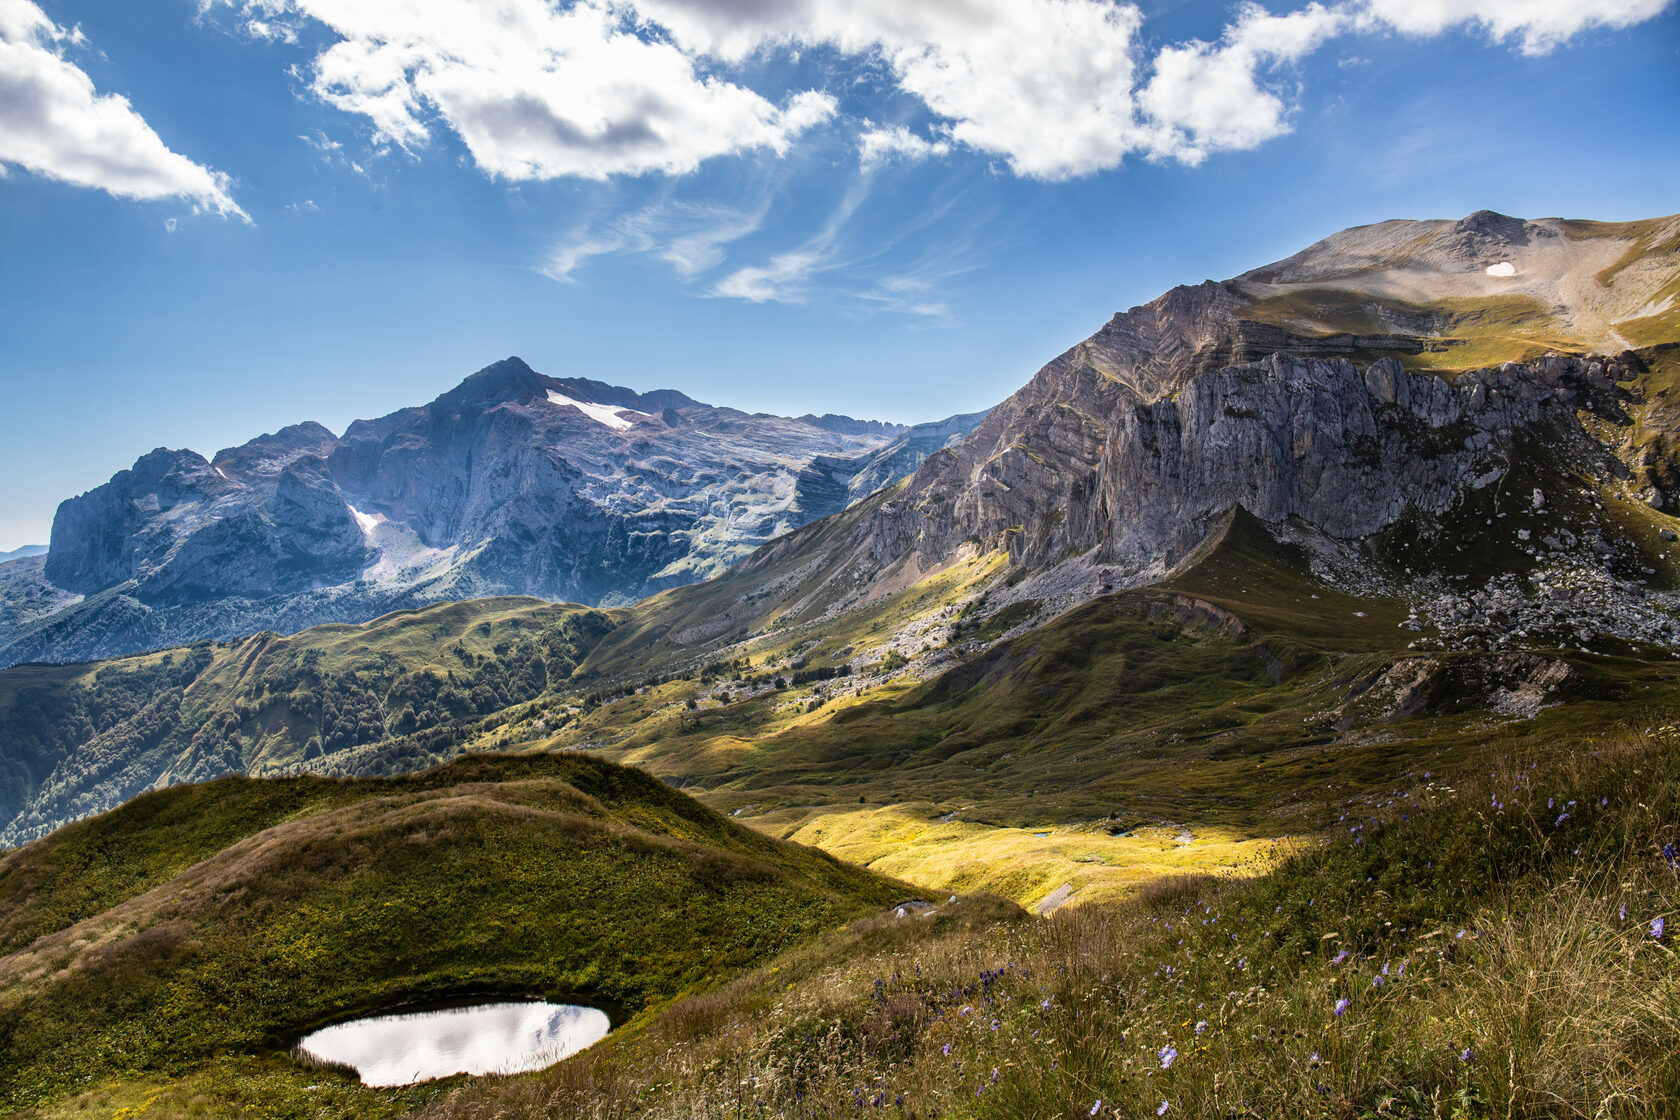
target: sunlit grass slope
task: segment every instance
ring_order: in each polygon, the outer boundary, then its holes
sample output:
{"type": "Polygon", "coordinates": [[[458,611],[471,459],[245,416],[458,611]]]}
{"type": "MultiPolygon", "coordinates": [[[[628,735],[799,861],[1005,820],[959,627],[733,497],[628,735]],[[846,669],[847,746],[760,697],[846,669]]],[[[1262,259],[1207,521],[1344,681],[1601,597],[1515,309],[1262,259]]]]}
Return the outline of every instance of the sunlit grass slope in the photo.
{"type": "MultiPolygon", "coordinates": [[[[579,998],[634,1012],[738,969],[834,924],[904,897],[905,886],[736,825],[640,772],[585,756],[534,754],[474,757],[422,774],[393,779],[232,778],[153,793],[0,858],[0,1110],[71,1101],[84,1091],[131,1103],[140,1086],[185,1085],[225,1104],[247,1092],[293,1103],[264,1109],[274,1115],[314,1115],[299,1082],[305,1071],[278,1058],[307,1027],[374,1009],[486,991],[579,998]]],[[[414,1102],[424,1091],[382,1093],[345,1086],[334,1091],[358,1111],[414,1102]]]]}
{"type": "Polygon", "coordinates": [[[545,1073],[469,1088],[428,1108],[427,1120],[532,1117],[642,1118],[875,1116],[1071,1120],[1094,1117],[1479,1118],[1667,1118],[1680,1098],[1680,964],[1674,954],[1680,887],[1680,734],[1670,727],[1567,738],[1489,759],[1477,775],[1450,785],[1421,770],[1372,795],[1343,800],[1331,839],[1304,846],[1263,876],[1239,881],[1190,876],[1165,881],[1128,902],[1066,909],[1043,921],[981,899],[961,900],[926,916],[870,918],[788,954],[718,991],[675,1004],[644,1026],[545,1073]]]}

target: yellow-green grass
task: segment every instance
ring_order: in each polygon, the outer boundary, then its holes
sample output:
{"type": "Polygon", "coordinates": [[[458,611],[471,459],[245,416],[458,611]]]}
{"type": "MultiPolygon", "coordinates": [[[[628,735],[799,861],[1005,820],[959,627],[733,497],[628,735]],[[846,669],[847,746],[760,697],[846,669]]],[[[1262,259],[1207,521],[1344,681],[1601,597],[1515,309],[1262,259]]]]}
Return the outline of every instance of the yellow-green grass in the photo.
{"type": "Polygon", "coordinates": [[[1336,334],[1375,335],[1416,335],[1425,344],[1422,353],[1396,351],[1393,355],[1409,368],[1448,373],[1534,359],[1549,351],[1582,352],[1582,343],[1562,329],[1551,311],[1532,296],[1518,295],[1443,300],[1422,304],[1335,288],[1306,288],[1260,298],[1239,310],[1239,317],[1276,326],[1313,338],[1336,334]]]}
{"type": "Polygon", "coordinates": [[[1507,756],[1454,788],[1426,779],[1350,805],[1338,840],[1303,847],[1262,875],[1246,879],[1176,878],[1123,903],[1090,903],[1038,921],[974,898],[943,906],[930,917],[873,917],[785,955],[718,990],[677,1003],[632,1032],[542,1074],[470,1086],[426,1109],[426,1120],[553,1116],[671,1120],[718,1116],[1051,1118],[1183,1116],[1428,1118],[1669,1118],[1680,1095],[1680,971],[1673,949],[1680,879],[1664,845],[1680,842],[1680,742],[1672,727],[1554,741],[1545,751],[1507,756]]]}
{"type": "Polygon", "coordinates": [[[1017,829],[950,818],[926,804],[857,809],[788,810],[743,820],[754,827],[828,852],[846,861],[930,889],[936,899],[952,892],[998,894],[1038,912],[1129,897],[1145,885],[1167,877],[1192,873],[1250,875],[1263,871],[1287,847],[1274,838],[1254,838],[1229,828],[1141,828],[1126,832],[1108,821],[1017,829]]]}

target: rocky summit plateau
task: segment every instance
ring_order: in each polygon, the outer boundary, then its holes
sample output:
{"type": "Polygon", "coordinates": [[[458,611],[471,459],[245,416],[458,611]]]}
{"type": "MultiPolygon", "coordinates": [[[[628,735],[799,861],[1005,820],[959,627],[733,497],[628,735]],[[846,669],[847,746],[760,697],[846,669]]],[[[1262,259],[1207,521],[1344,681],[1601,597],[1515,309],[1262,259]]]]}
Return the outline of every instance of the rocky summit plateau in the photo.
{"type": "Polygon", "coordinates": [[[831,415],[787,418],[713,407],[669,389],[643,393],[586,379],[544,377],[515,357],[487,367],[428,404],[353,424],[339,437],[317,422],[294,425],[207,458],[190,450],[155,449],[101,487],[61,503],[45,557],[21,558],[0,569],[0,663],[83,660],[270,629],[289,632],[325,622],[361,622],[392,610],[448,599],[515,594],[595,605],[622,604],[715,574],[775,536],[828,514],[916,468],[929,453],[967,434],[979,415],[912,427],[831,415]]]}

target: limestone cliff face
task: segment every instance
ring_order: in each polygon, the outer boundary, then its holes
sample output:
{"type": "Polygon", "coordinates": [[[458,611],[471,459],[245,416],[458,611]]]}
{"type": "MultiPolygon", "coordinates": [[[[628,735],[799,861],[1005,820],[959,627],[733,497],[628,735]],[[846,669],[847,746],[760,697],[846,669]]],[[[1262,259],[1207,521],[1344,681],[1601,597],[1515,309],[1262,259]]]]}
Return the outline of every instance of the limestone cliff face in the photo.
{"type": "MultiPolygon", "coordinates": [[[[1116,315],[1095,334],[1048,363],[1019,392],[992,410],[967,438],[931,453],[907,483],[874,499],[838,557],[811,559],[827,576],[810,610],[833,610],[977,552],[1005,551],[1015,565],[1041,569],[1075,557],[1135,584],[1163,576],[1193,553],[1233,508],[1275,523],[1294,519],[1346,541],[1379,534],[1410,512],[1443,516],[1474,491],[1504,477],[1539,439],[1563,468],[1628,480],[1656,508],[1674,508],[1661,480],[1680,475],[1664,457],[1673,441],[1645,431],[1666,415],[1655,405],[1630,427],[1628,415],[1646,357],[1621,352],[1625,334],[1672,344],[1680,322],[1667,323],[1680,282],[1680,217],[1622,224],[1523,220],[1482,212],[1456,222],[1392,222],[1339,233],[1289,259],[1230,280],[1176,288],[1150,303],[1116,315]],[[1605,438],[1642,425],[1640,439],[1605,438]],[[1589,434],[1582,415],[1605,422],[1589,434]]],[[[745,567],[765,571],[798,558],[815,528],[760,552],[745,567]]]]}
{"type": "Polygon", "coordinates": [[[157,449],[102,487],[60,505],[44,573],[59,587],[86,595],[133,580],[147,602],[167,604],[196,601],[215,595],[271,596],[354,578],[371,554],[349,507],[334,486],[321,459],[304,454],[290,457],[268,472],[249,472],[237,480],[193,452],[157,449]]]}
{"type": "Polygon", "coordinates": [[[1508,468],[1519,440],[1529,433],[1568,434],[1582,405],[1614,396],[1614,384],[1603,363],[1567,357],[1473,372],[1451,381],[1426,373],[1409,373],[1392,357],[1367,364],[1275,353],[1259,361],[1215,368],[1180,379],[1170,396],[1152,396],[1077,359],[1053,365],[992,414],[968,442],[932,457],[901,492],[882,504],[869,524],[871,547],[878,561],[951,556],[966,540],[983,550],[1006,549],[1014,562],[1040,567],[1076,553],[1139,577],[1162,575],[1200,546],[1214,524],[1236,506],[1270,522],[1297,518],[1335,537],[1360,539],[1388,528],[1409,508],[1439,515],[1508,468]]]}

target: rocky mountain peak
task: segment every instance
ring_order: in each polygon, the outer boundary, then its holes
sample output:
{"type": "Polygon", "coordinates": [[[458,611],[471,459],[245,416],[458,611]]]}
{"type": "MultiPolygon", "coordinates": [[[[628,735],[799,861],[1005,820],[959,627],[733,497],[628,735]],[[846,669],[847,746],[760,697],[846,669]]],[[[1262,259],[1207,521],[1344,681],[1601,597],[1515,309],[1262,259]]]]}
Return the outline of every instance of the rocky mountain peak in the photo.
{"type": "Polygon", "coordinates": [[[337,440],[333,432],[318,422],[307,421],[282,428],[275,433],[262,435],[240,446],[220,450],[210,462],[225,474],[270,473],[282,470],[295,459],[304,456],[326,457],[337,440]]]}
{"type": "Polygon", "coordinates": [[[438,397],[431,406],[434,411],[447,413],[468,409],[480,410],[502,403],[527,403],[544,398],[549,381],[533,370],[520,358],[513,356],[483,368],[463,380],[461,384],[438,397]]]}

